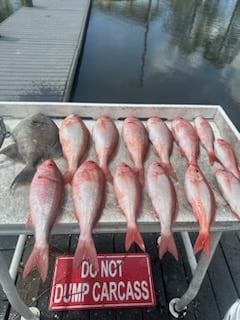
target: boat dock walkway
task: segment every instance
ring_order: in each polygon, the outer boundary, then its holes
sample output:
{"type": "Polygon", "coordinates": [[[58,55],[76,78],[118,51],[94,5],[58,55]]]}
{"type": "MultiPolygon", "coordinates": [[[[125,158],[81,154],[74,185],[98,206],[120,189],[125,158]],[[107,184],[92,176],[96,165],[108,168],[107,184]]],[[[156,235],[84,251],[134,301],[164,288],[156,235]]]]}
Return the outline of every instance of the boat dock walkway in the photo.
{"type": "Polygon", "coordinates": [[[0,101],[68,101],[76,68],[81,50],[91,2],[90,0],[33,0],[33,7],[22,7],[0,24],[0,101]]]}

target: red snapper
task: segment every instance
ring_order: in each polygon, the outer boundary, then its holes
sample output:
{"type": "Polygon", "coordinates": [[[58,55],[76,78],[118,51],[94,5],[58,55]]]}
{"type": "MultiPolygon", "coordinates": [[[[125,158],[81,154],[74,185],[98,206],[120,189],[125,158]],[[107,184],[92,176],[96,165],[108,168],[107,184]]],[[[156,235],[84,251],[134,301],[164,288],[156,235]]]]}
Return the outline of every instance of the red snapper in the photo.
{"type": "Polygon", "coordinates": [[[96,225],[101,216],[104,204],[105,196],[105,177],[102,171],[96,163],[92,161],[85,161],[77,170],[74,175],[72,183],[72,188],[75,212],[75,215],[80,227],[80,235],[74,257],[74,266],[76,270],[83,260],[88,260],[93,266],[95,271],[98,272],[99,268],[96,250],[92,235],[92,230],[96,225]]]}
{"type": "Polygon", "coordinates": [[[30,210],[28,218],[27,227],[34,227],[35,238],[35,242],[33,250],[28,260],[25,265],[23,273],[23,278],[25,278],[32,270],[36,266],[39,270],[42,281],[46,280],[48,269],[49,251],[48,236],[59,215],[61,210],[61,206],[64,194],[64,185],[61,173],[53,160],[45,160],[38,168],[33,178],[30,188],[29,200],[30,210]]]}
{"type": "Polygon", "coordinates": [[[148,193],[152,203],[156,216],[159,220],[161,225],[161,239],[159,249],[159,258],[161,259],[168,250],[178,261],[178,254],[176,246],[172,232],[172,222],[176,220],[178,209],[178,203],[175,189],[173,184],[171,180],[165,172],[161,165],[157,162],[153,162],[150,166],[147,173],[147,187],[148,193]]]}

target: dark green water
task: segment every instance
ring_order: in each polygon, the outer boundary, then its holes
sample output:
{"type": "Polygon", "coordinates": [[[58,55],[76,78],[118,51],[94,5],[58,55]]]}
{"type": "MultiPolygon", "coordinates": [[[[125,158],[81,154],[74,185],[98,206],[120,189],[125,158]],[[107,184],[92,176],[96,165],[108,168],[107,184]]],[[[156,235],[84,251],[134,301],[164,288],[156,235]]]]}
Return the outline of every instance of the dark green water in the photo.
{"type": "Polygon", "coordinates": [[[98,1],[94,0],[87,30],[83,54],[79,64],[71,99],[72,101],[89,102],[118,102],[141,103],[221,104],[240,130],[240,0],[198,0],[120,1],[98,1]]]}

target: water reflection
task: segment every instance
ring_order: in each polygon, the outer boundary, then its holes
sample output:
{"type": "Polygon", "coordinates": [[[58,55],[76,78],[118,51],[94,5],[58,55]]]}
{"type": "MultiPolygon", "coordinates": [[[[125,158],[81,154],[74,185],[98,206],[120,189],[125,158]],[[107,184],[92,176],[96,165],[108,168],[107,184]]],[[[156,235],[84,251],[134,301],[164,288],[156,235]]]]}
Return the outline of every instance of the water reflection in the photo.
{"type": "Polygon", "coordinates": [[[25,0],[0,0],[0,22],[1,22],[5,19],[15,11],[21,7],[23,6],[23,1],[25,0]]]}
{"type": "Polygon", "coordinates": [[[95,0],[93,4],[81,64],[78,71],[72,96],[73,101],[119,102],[160,103],[192,103],[219,104],[223,106],[240,129],[237,120],[240,116],[240,92],[238,88],[240,80],[240,0],[160,0],[145,1],[141,0],[129,1],[107,1],[95,0]]]}

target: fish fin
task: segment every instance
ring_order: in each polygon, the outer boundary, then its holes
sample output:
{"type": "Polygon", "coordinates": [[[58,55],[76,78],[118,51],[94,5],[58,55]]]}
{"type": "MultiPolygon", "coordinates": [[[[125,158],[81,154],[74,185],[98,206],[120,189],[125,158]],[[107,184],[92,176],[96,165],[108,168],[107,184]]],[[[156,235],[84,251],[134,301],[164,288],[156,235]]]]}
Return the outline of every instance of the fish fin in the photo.
{"type": "Polygon", "coordinates": [[[200,231],[198,236],[194,245],[194,252],[195,254],[201,250],[203,249],[203,250],[208,258],[210,257],[211,251],[211,242],[210,233],[208,232],[202,232],[200,231]]]}
{"type": "Polygon", "coordinates": [[[72,170],[68,169],[64,174],[63,179],[64,179],[64,183],[67,184],[71,184],[72,182],[73,177],[75,172],[72,170]]]}
{"type": "Polygon", "coordinates": [[[215,163],[213,162],[218,162],[218,161],[214,152],[209,152],[208,155],[209,162],[211,166],[215,163]]]}
{"type": "Polygon", "coordinates": [[[15,178],[12,183],[10,187],[11,191],[14,191],[17,186],[17,185],[21,184],[30,183],[36,171],[36,168],[32,166],[26,166],[15,178]]]}
{"type": "Polygon", "coordinates": [[[27,278],[26,277],[36,266],[38,270],[39,270],[41,279],[44,283],[45,282],[47,275],[48,271],[49,251],[49,246],[47,242],[46,241],[45,245],[40,247],[35,244],[33,248],[32,252],[25,265],[23,273],[23,278],[27,278]]]}
{"type": "Polygon", "coordinates": [[[62,147],[58,139],[55,144],[51,147],[48,153],[47,159],[48,158],[53,158],[51,157],[61,158],[59,157],[63,156],[62,147]]]}
{"type": "Polygon", "coordinates": [[[78,269],[83,261],[86,260],[93,265],[94,270],[97,272],[99,271],[99,266],[97,258],[97,254],[94,242],[92,237],[86,239],[82,239],[80,235],[77,247],[75,252],[74,259],[73,263],[74,269],[78,269]]]}
{"type": "Polygon", "coordinates": [[[112,174],[109,169],[107,165],[103,166],[101,168],[105,176],[107,181],[111,183],[113,183],[113,178],[112,174]]]}
{"type": "Polygon", "coordinates": [[[145,181],[144,172],[144,167],[140,167],[142,168],[136,168],[135,171],[138,177],[138,179],[141,185],[144,186],[145,181]]]}
{"type": "Polygon", "coordinates": [[[178,252],[174,238],[173,234],[167,235],[163,235],[162,233],[159,248],[159,258],[162,259],[162,258],[166,252],[167,252],[171,253],[176,260],[178,260],[178,252]]]}
{"type": "Polygon", "coordinates": [[[161,165],[168,175],[169,175],[176,181],[178,181],[178,179],[175,171],[172,166],[170,162],[168,163],[163,163],[162,161],[161,165]]]}
{"type": "Polygon", "coordinates": [[[137,225],[133,227],[128,227],[125,242],[125,250],[128,251],[133,243],[136,243],[139,247],[141,250],[145,252],[145,246],[139,229],[137,225]]]}
{"type": "Polygon", "coordinates": [[[4,154],[5,155],[11,159],[15,160],[19,159],[19,157],[17,145],[15,142],[14,144],[12,144],[8,146],[2,150],[1,149],[0,154],[4,154]]]}
{"type": "Polygon", "coordinates": [[[31,229],[35,228],[34,227],[32,220],[31,214],[29,211],[28,215],[26,225],[27,228],[31,229]]]}

